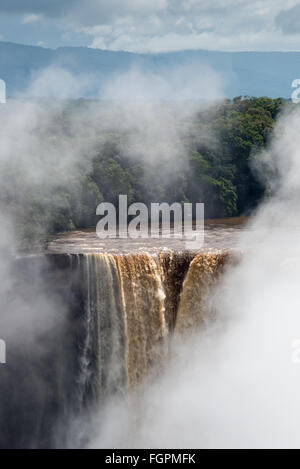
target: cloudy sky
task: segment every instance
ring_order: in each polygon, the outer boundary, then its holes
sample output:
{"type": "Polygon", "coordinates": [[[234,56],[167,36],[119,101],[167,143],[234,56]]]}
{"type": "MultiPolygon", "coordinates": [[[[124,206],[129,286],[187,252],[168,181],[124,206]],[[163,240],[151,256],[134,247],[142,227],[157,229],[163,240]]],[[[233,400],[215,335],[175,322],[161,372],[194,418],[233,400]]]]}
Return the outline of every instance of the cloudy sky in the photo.
{"type": "Polygon", "coordinates": [[[160,52],[189,49],[236,50],[300,50],[300,0],[265,0],[261,1],[235,0],[0,0],[0,40],[37,45],[53,48],[61,46],[87,46],[97,48],[115,50],[126,50],[138,52],[160,52]]]}

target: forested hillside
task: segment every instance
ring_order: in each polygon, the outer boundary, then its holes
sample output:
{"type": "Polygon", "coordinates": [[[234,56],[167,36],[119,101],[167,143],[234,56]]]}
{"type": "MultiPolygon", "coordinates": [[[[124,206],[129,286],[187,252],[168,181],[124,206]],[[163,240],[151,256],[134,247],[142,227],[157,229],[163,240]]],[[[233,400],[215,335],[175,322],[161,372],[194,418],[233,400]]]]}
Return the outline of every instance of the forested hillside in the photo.
{"type": "MultiPolygon", "coordinates": [[[[22,183],[22,174],[18,174],[17,166],[6,168],[6,183],[2,190],[2,204],[13,214],[19,237],[23,244],[41,237],[46,239],[49,234],[70,230],[95,226],[98,219],[95,214],[97,205],[102,201],[111,202],[118,206],[118,194],[128,194],[128,203],[141,202],[148,204],[152,202],[204,202],[206,217],[225,217],[249,214],[264,194],[264,189],[250,169],[252,156],[266,145],[272,131],[276,117],[283,106],[288,106],[280,99],[258,98],[237,98],[216,103],[213,107],[201,111],[181,124],[182,145],[182,162],[179,153],[173,163],[172,157],[159,159],[154,163],[146,158],[131,158],[127,143],[129,137],[127,131],[115,129],[103,129],[100,124],[97,136],[97,144],[93,147],[88,168],[80,161],[67,184],[58,180],[47,188],[44,183],[39,185],[37,181],[31,186],[17,193],[14,188],[22,183]]],[[[68,133],[68,123],[70,116],[79,113],[79,109],[85,106],[87,114],[89,108],[84,101],[67,104],[55,119],[57,128],[62,132],[68,133]]],[[[87,157],[83,152],[82,161],[87,157]]],[[[63,153],[58,157],[63,160],[63,153]]]]}

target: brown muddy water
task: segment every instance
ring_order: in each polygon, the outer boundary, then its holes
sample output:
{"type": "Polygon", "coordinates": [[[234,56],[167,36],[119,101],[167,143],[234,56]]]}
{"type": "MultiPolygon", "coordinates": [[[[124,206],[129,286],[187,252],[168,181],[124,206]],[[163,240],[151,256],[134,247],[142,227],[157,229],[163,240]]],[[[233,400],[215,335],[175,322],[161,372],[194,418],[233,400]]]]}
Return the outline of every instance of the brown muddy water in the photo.
{"type": "MultiPolygon", "coordinates": [[[[151,238],[132,238],[98,239],[95,227],[83,230],[78,230],[53,236],[48,245],[47,249],[49,253],[83,254],[92,253],[110,253],[115,254],[140,253],[147,252],[153,254],[166,251],[184,251],[186,248],[186,241],[184,237],[178,238],[174,237],[175,230],[171,229],[171,238],[162,237],[157,239],[151,238]]],[[[247,224],[250,218],[244,217],[237,218],[210,219],[205,221],[204,240],[204,244],[200,251],[230,250],[235,248],[240,234],[248,229],[247,224]]],[[[119,231],[124,234],[124,229],[119,231]]]]}

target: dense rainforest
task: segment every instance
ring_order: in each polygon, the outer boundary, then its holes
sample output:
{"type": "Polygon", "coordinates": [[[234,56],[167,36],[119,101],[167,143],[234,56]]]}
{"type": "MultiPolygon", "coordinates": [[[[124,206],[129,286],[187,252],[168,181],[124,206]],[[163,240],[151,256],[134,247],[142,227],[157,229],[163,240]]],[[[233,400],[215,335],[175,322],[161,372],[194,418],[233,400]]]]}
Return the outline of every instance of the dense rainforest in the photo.
{"type": "MultiPolygon", "coordinates": [[[[144,139],[148,151],[143,151],[143,133],[139,142],[140,149],[135,151],[135,158],[131,157],[128,138],[137,131],[135,125],[119,130],[110,123],[109,127],[94,123],[94,133],[98,136],[88,156],[82,151],[82,160],[76,160],[76,171],[73,171],[69,179],[62,178],[49,184],[35,182],[20,191],[22,176],[16,183],[15,166],[7,176],[9,183],[4,185],[1,198],[3,206],[9,207],[9,213],[13,214],[19,237],[22,243],[44,238],[54,233],[95,226],[99,218],[95,214],[97,205],[102,201],[111,202],[118,206],[118,194],[128,194],[128,203],[141,202],[148,204],[152,202],[204,202],[206,217],[225,217],[249,214],[256,206],[264,194],[264,188],[251,169],[251,162],[254,155],[264,148],[270,137],[277,115],[283,107],[288,105],[281,99],[238,97],[232,100],[225,100],[183,117],[176,121],[180,135],[180,144],[172,161],[172,144],[166,157],[151,159],[151,140],[144,139]],[[86,157],[89,161],[88,166],[82,163],[86,157]]],[[[70,116],[80,112],[80,108],[85,108],[86,116],[90,106],[84,102],[68,103],[56,116],[54,124],[68,134],[68,123],[70,116]]],[[[159,147],[155,148],[158,142],[153,142],[154,150],[159,152],[159,147]]],[[[64,159],[64,154],[60,148],[60,158],[64,159]]]]}

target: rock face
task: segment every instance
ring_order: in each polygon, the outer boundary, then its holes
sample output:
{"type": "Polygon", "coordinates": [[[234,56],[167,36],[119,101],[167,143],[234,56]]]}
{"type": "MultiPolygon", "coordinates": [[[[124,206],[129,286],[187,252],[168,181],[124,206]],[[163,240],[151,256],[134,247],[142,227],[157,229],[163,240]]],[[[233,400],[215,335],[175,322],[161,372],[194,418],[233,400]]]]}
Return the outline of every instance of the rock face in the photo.
{"type": "MultiPolygon", "coordinates": [[[[169,252],[153,256],[147,253],[122,255],[104,254],[88,254],[48,255],[18,259],[10,267],[9,277],[15,279],[6,292],[2,316],[0,335],[7,343],[7,364],[0,367],[0,447],[66,447],[70,438],[69,423],[85,415],[108,396],[127,393],[143,383],[145,378],[161,372],[169,352],[170,336],[175,333],[186,333],[191,328],[201,327],[206,317],[213,314],[206,305],[206,300],[230,257],[223,253],[194,254],[190,252],[173,253],[169,252]]],[[[83,430],[76,435],[77,445],[84,445],[86,437],[83,430]]]]}

